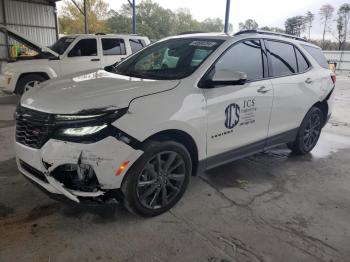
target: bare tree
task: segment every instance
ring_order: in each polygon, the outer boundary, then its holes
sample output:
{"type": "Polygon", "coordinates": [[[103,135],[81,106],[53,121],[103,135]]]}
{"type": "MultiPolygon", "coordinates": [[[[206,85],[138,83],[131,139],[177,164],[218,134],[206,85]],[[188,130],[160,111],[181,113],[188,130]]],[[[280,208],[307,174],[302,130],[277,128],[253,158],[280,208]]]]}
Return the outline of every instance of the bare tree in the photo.
{"type": "MultiPolygon", "coordinates": [[[[337,13],[338,15],[337,24],[338,26],[340,22],[341,24],[342,22],[344,43],[346,43],[347,39],[348,25],[349,25],[350,17],[350,4],[344,4],[340,6],[337,13]],[[339,18],[339,23],[338,21],[339,18]]],[[[339,29],[338,30],[339,32],[339,29]]]]}
{"type": "Polygon", "coordinates": [[[305,18],[302,16],[293,16],[295,17],[288,18],[285,22],[285,32],[288,34],[294,35],[300,37],[302,31],[303,32],[305,28],[305,18]]]}
{"type": "Polygon", "coordinates": [[[307,28],[308,32],[308,38],[310,41],[310,35],[313,21],[314,21],[315,16],[311,11],[307,11],[307,12],[304,18],[305,20],[305,27],[307,28]]]}
{"type": "Polygon", "coordinates": [[[322,6],[319,11],[319,14],[321,18],[321,20],[324,26],[323,32],[322,45],[323,47],[324,45],[325,35],[327,30],[328,30],[329,23],[331,20],[333,16],[334,11],[334,7],[333,6],[329,4],[326,4],[322,6]]]}

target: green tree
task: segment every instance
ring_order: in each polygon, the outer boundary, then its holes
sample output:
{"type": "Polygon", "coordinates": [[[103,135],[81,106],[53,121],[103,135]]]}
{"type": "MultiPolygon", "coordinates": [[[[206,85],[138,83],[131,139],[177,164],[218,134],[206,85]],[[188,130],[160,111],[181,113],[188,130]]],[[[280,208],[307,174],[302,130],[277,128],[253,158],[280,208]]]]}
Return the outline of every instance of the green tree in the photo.
{"type": "Polygon", "coordinates": [[[325,4],[320,8],[319,13],[321,20],[321,21],[323,24],[323,32],[322,43],[324,43],[325,39],[325,37],[326,31],[330,29],[329,26],[329,24],[333,16],[334,11],[334,7],[333,6],[329,4],[325,4]]]}
{"type": "Polygon", "coordinates": [[[254,30],[258,28],[258,24],[255,20],[251,19],[247,19],[244,23],[242,22],[239,23],[239,30],[254,30]]]}
{"type": "MultiPolygon", "coordinates": [[[[60,33],[67,34],[80,33],[84,33],[84,18],[76,6],[69,0],[64,0],[63,5],[59,14],[59,18],[58,19],[59,23],[59,27],[60,33]]],[[[108,4],[103,0],[87,0],[88,27],[90,33],[105,32],[106,28],[105,20],[107,16],[108,12],[108,4]]],[[[81,10],[83,10],[83,0],[76,0],[77,3],[81,10]]]]}
{"type": "MultiPolygon", "coordinates": [[[[160,39],[167,36],[178,34],[183,32],[192,31],[219,32],[223,30],[223,21],[218,18],[208,18],[201,22],[195,20],[188,9],[181,8],[174,12],[169,9],[166,9],[155,3],[150,0],[141,1],[137,8],[137,33],[140,34],[145,35],[152,39],[160,39]]],[[[131,9],[128,4],[123,4],[119,11],[110,10],[109,16],[106,22],[108,28],[107,32],[118,33],[132,33],[131,27],[132,21],[131,9]]]]}
{"type": "Polygon", "coordinates": [[[288,18],[285,23],[285,29],[286,33],[300,37],[302,31],[303,32],[305,29],[305,20],[303,16],[293,16],[295,17],[288,18]]]}

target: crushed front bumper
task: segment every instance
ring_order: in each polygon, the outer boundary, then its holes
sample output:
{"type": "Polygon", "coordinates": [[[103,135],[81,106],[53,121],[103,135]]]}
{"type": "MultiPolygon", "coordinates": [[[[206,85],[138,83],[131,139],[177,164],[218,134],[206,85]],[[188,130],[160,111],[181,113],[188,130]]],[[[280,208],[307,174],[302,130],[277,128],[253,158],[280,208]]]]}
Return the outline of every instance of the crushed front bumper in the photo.
{"type": "Polygon", "coordinates": [[[74,202],[79,202],[83,198],[96,198],[102,196],[110,190],[120,188],[124,176],[133,163],[144,153],[140,150],[136,150],[124,143],[112,137],[107,137],[93,144],[85,144],[69,142],[51,139],[40,149],[35,149],[16,142],[15,145],[17,166],[21,173],[50,193],[63,195],[74,202]],[[93,169],[99,184],[99,188],[91,192],[75,190],[68,188],[51,175],[57,167],[68,164],[77,164],[78,162],[91,166],[93,169]],[[116,176],[117,169],[126,161],[130,161],[120,174],[116,176]]]}

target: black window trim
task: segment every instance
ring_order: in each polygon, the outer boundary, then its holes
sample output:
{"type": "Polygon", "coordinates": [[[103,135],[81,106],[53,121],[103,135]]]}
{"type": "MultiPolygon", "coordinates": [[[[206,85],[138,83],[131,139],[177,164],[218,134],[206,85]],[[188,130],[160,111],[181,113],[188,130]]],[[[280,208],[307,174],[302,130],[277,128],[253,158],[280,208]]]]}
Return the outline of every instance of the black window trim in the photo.
{"type": "Polygon", "coordinates": [[[146,47],[146,43],[144,40],[143,42],[141,38],[129,38],[128,40],[130,47],[131,53],[133,54],[138,52],[146,47]],[[131,42],[138,44],[140,44],[142,48],[136,51],[134,51],[132,50],[132,46],[131,42]]]}
{"type": "Polygon", "coordinates": [[[266,38],[264,38],[262,39],[265,44],[267,54],[268,58],[269,73],[269,77],[265,79],[272,79],[284,77],[299,75],[309,72],[313,67],[312,65],[305,55],[295,44],[291,42],[285,41],[278,39],[266,38]],[[298,72],[286,75],[277,76],[273,76],[273,69],[270,55],[269,48],[268,41],[280,42],[286,44],[292,45],[294,48],[294,52],[297,64],[297,68],[298,69],[298,64],[298,62],[295,50],[296,49],[300,52],[305,59],[308,64],[308,69],[302,72],[299,72],[299,69],[298,72]]]}
{"type": "Polygon", "coordinates": [[[66,55],[67,58],[88,57],[94,57],[99,56],[99,51],[98,40],[96,38],[92,37],[87,37],[85,38],[75,38],[77,39],[76,43],[72,42],[74,43],[70,48],[69,50],[66,50],[67,54],[66,55]],[[70,56],[71,51],[74,49],[77,44],[79,44],[80,41],[85,40],[91,40],[91,39],[96,41],[96,51],[97,51],[96,55],[88,56],[70,56]]]}
{"type": "Polygon", "coordinates": [[[100,38],[101,45],[102,51],[102,56],[118,56],[127,55],[125,40],[123,38],[109,37],[102,37],[104,38],[100,38]],[[119,42],[120,44],[122,40],[124,44],[124,53],[119,54],[115,55],[117,54],[104,54],[103,44],[103,40],[106,39],[115,39],[119,40],[119,42]]]}
{"type": "Polygon", "coordinates": [[[232,48],[236,45],[242,42],[254,40],[259,40],[261,43],[261,47],[264,54],[265,52],[267,61],[266,60],[267,68],[265,68],[266,66],[263,60],[262,59],[263,71],[264,76],[262,78],[253,80],[248,80],[244,83],[251,83],[264,80],[269,79],[270,72],[269,57],[265,44],[265,42],[263,38],[251,37],[253,38],[248,38],[242,39],[236,42],[235,42],[226,48],[219,56],[210,66],[202,76],[200,80],[198,81],[197,86],[199,88],[206,88],[202,86],[208,75],[216,64],[221,58],[223,56],[232,48]],[[267,76],[265,76],[265,72],[267,72],[267,76]]]}

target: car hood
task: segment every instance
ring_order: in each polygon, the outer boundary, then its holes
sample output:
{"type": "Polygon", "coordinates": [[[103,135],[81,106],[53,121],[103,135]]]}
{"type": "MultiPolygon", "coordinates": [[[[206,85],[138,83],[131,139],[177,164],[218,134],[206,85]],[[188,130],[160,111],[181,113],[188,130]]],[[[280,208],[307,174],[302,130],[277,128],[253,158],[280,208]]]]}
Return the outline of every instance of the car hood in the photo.
{"type": "Polygon", "coordinates": [[[7,34],[10,37],[22,44],[23,44],[33,50],[40,53],[49,53],[54,56],[57,57],[60,55],[49,48],[38,43],[30,39],[19,32],[13,29],[6,26],[0,25],[0,32],[7,34]]]}
{"type": "Polygon", "coordinates": [[[83,111],[97,109],[114,109],[127,107],[132,99],[143,96],[172,89],[176,87],[180,81],[178,80],[154,80],[137,78],[111,73],[104,70],[95,70],[53,79],[43,83],[24,94],[21,99],[21,106],[35,110],[49,113],[60,114],[75,114],[83,111]]]}

